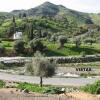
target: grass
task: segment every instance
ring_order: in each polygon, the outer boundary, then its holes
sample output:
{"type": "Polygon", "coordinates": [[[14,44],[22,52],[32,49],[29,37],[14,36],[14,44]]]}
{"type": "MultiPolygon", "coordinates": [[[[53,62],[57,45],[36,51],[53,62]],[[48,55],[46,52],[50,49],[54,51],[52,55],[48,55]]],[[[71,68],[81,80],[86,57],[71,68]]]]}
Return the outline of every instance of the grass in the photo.
{"type": "Polygon", "coordinates": [[[45,42],[45,44],[48,48],[48,51],[46,53],[47,56],[63,56],[76,55],[81,55],[82,52],[85,52],[86,55],[90,55],[98,53],[100,53],[100,44],[93,44],[92,46],[83,44],[79,47],[81,48],[76,48],[74,44],[65,44],[64,48],[58,49],[59,45],[56,43],[57,44],[49,42],[45,42]]]}
{"type": "MultiPolygon", "coordinates": [[[[79,47],[81,48],[77,48],[76,49],[75,44],[68,43],[64,45],[66,46],[62,47],[64,48],[58,49],[59,45],[58,43],[54,43],[45,41],[42,42],[47,46],[48,50],[45,52],[46,56],[64,56],[77,55],[81,55],[83,51],[84,53],[85,51],[86,56],[87,55],[97,54],[100,53],[100,43],[93,44],[92,46],[87,44],[83,44],[79,47]]],[[[12,41],[2,41],[0,44],[1,45],[2,45],[7,49],[9,50],[10,48],[10,50],[13,49],[14,42],[12,41]]]]}
{"type": "Polygon", "coordinates": [[[92,84],[89,84],[81,88],[81,90],[84,90],[82,91],[88,92],[94,94],[100,94],[100,80],[92,84]]]}
{"type": "Polygon", "coordinates": [[[35,85],[28,83],[19,83],[18,87],[16,88],[23,89],[21,90],[26,89],[33,92],[43,93],[43,91],[44,91],[46,87],[40,87],[39,85],[33,84],[35,85]]]}
{"type": "Polygon", "coordinates": [[[41,87],[40,86],[36,84],[24,83],[18,83],[20,84],[16,87],[23,90],[25,89],[32,92],[41,93],[46,93],[55,94],[61,91],[61,87],[45,86],[41,87]]]}
{"type": "Polygon", "coordinates": [[[72,68],[79,67],[85,67],[83,68],[87,67],[85,68],[89,67],[93,68],[100,69],[100,62],[96,61],[98,62],[94,62],[82,63],[75,63],[63,64],[59,65],[59,66],[70,67],[74,67],[72,68]]]}
{"type": "Polygon", "coordinates": [[[7,49],[12,49],[14,44],[14,42],[10,41],[2,41],[0,44],[1,45],[2,45],[7,49]]]}
{"type": "Polygon", "coordinates": [[[0,81],[0,88],[3,88],[5,86],[5,82],[1,80],[0,81]]]}

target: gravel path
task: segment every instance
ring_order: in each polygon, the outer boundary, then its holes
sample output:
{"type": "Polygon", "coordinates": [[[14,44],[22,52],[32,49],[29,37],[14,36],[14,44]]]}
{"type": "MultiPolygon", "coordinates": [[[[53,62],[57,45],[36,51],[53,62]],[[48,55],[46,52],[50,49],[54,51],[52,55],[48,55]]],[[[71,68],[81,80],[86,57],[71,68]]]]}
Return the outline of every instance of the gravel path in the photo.
{"type": "MultiPolygon", "coordinates": [[[[100,80],[100,78],[44,78],[43,81],[44,84],[47,85],[65,85],[65,86],[69,85],[72,86],[70,85],[75,86],[82,86],[88,84],[94,83],[95,81],[100,80]]],[[[1,73],[0,71],[0,79],[3,80],[13,81],[20,82],[25,82],[39,84],[40,80],[40,78],[39,77],[35,77],[22,75],[14,75],[5,73],[1,73]]]]}

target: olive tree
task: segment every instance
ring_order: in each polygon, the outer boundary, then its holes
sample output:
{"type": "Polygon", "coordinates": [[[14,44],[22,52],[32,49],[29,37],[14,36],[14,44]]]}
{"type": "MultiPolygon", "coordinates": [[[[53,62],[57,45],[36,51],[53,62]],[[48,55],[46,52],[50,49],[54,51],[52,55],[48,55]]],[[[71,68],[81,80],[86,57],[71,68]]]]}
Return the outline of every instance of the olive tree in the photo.
{"type": "Polygon", "coordinates": [[[79,48],[81,44],[81,39],[80,38],[76,38],[74,41],[76,48],[79,48]]]}
{"type": "Polygon", "coordinates": [[[84,40],[85,43],[89,43],[91,45],[96,42],[96,40],[91,38],[88,38],[84,40]]]}
{"type": "Polygon", "coordinates": [[[60,48],[64,47],[64,44],[67,43],[68,40],[67,39],[65,36],[59,36],[58,41],[60,45],[60,48]]]}
{"type": "Polygon", "coordinates": [[[32,63],[27,66],[25,67],[27,67],[26,70],[26,71],[30,72],[31,75],[39,76],[40,78],[40,85],[42,88],[43,84],[43,77],[51,77],[55,74],[56,64],[55,62],[51,62],[45,58],[43,57],[36,57],[32,59],[32,63]]]}
{"type": "Polygon", "coordinates": [[[41,52],[46,48],[43,44],[39,39],[35,39],[31,41],[30,40],[30,45],[31,49],[35,52],[37,51],[41,51],[41,52]]]}

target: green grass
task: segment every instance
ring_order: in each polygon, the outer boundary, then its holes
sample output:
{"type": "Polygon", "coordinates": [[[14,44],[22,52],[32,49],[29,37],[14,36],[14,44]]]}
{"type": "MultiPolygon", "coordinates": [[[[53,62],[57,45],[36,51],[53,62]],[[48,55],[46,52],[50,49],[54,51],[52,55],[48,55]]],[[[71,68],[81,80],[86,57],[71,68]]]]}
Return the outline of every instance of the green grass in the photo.
{"type": "Polygon", "coordinates": [[[5,82],[1,80],[0,81],[0,88],[3,88],[5,86],[5,82]]]}
{"type": "Polygon", "coordinates": [[[94,94],[100,94],[100,80],[98,81],[93,84],[89,84],[81,88],[83,91],[88,92],[94,94]]]}
{"type": "MultiPolygon", "coordinates": [[[[70,43],[65,44],[65,46],[63,48],[59,49],[58,50],[59,44],[58,43],[54,43],[45,41],[42,42],[47,46],[48,50],[45,52],[46,56],[66,56],[77,55],[81,55],[83,51],[84,53],[85,51],[86,56],[87,55],[97,54],[100,53],[100,43],[93,44],[92,46],[87,44],[83,44],[79,47],[81,48],[77,48],[76,49],[75,44],[70,44],[72,43],[68,44],[70,43]]],[[[0,44],[1,45],[2,45],[7,49],[13,49],[14,42],[12,41],[2,41],[0,44]]]]}
{"type": "Polygon", "coordinates": [[[40,87],[39,85],[27,83],[19,83],[18,87],[16,88],[22,89],[26,89],[33,92],[43,93],[43,91],[44,91],[46,87],[40,87]]]}
{"type": "Polygon", "coordinates": [[[18,83],[20,84],[16,87],[23,90],[25,89],[29,91],[39,93],[43,93],[56,94],[61,91],[61,87],[47,86],[40,87],[39,85],[27,83],[18,83]]]}
{"type": "Polygon", "coordinates": [[[2,41],[0,44],[1,45],[2,45],[7,49],[12,49],[14,44],[14,42],[10,41],[2,41]]]}
{"type": "Polygon", "coordinates": [[[93,44],[92,46],[88,45],[84,45],[83,43],[80,47],[81,48],[76,48],[74,44],[65,44],[64,48],[58,49],[59,45],[59,44],[56,43],[56,44],[49,42],[44,42],[47,47],[48,47],[48,51],[46,53],[47,56],[63,56],[76,55],[81,55],[82,52],[85,52],[86,55],[90,55],[98,53],[100,53],[100,44],[93,44]]]}

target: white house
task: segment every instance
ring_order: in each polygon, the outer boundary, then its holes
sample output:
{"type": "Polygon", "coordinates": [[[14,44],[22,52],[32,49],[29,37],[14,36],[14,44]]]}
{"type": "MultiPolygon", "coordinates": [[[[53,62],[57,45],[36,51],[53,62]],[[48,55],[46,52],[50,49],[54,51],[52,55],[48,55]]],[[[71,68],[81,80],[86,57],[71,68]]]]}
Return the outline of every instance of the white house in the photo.
{"type": "Polygon", "coordinates": [[[22,39],[22,32],[17,32],[13,35],[13,39],[16,39],[14,40],[18,39],[22,39]]]}

